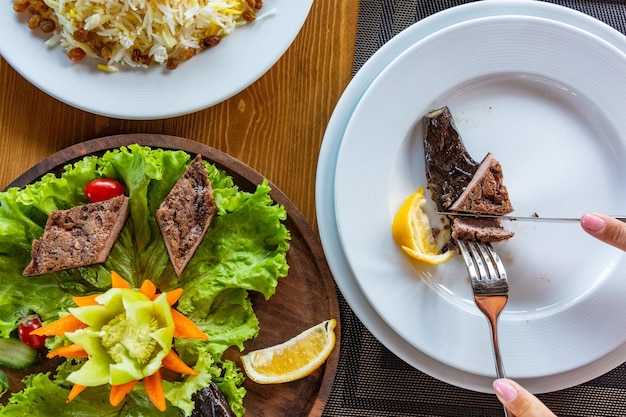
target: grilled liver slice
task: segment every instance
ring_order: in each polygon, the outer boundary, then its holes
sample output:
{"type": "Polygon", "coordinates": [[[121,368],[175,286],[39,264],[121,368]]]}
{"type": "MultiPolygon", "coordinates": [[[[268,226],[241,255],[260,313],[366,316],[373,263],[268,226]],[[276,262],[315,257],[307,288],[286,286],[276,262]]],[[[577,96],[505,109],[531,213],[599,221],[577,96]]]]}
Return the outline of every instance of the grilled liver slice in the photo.
{"type": "Polygon", "coordinates": [[[425,129],[424,146],[426,176],[428,187],[432,194],[433,200],[437,203],[439,211],[447,211],[450,207],[459,197],[472,179],[479,165],[471,156],[466,149],[461,137],[456,128],[452,115],[447,107],[443,107],[427,114],[424,118],[425,129]]]}
{"type": "Polygon", "coordinates": [[[200,154],[192,162],[184,173],[171,190],[156,212],[156,217],[168,254],[177,276],[180,276],[195,253],[205,234],[216,212],[216,204],[213,197],[212,188],[206,168],[203,163],[200,154]]]}
{"type": "Polygon", "coordinates": [[[32,242],[31,261],[22,273],[26,276],[32,276],[101,263],[106,260],[111,249],[116,241],[128,215],[128,198],[124,196],[119,196],[104,201],[78,206],[65,210],[53,211],[48,217],[43,236],[39,239],[32,242]]]}
{"type": "MultiPolygon", "coordinates": [[[[425,154],[425,168],[428,187],[439,211],[453,211],[466,213],[503,215],[514,211],[504,184],[501,165],[490,152],[479,165],[468,152],[456,127],[450,111],[446,106],[428,113],[424,118],[425,130],[424,142],[425,154]]],[[[452,223],[452,235],[454,239],[490,242],[505,240],[513,236],[513,233],[504,229],[499,219],[484,219],[450,216],[452,223]]]]}
{"type": "Polygon", "coordinates": [[[450,211],[465,212],[469,213],[502,215],[510,213],[513,209],[506,186],[504,185],[502,168],[500,164],[491,153],[488,153],[483,160],[474,175],[472,179],[459,196],[449,208],[450,211]]]}

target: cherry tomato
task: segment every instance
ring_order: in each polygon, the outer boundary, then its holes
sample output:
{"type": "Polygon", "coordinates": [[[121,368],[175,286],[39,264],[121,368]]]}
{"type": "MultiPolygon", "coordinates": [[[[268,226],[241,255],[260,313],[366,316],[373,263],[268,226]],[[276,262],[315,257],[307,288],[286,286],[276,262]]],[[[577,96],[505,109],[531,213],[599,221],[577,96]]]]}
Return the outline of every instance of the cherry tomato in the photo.
{"type": "Polygon", "coordinates": [[[30,333],[36,329],[42,327],[41,319],[35,315],[30,315],[22,318],[18,327],[18,335],[21,341],[28,346],[34,349],[39,349],[44,347],[46,338],[45,336],[31,335],[30,333]]]}
{"type": "Polygon", "coordinates": [[[93,203],[94,202],[104,201],[117,196],[124,194],[124,188],[121,183],[113,179],[107,178],[97,178],[88,183],[85,188],[85,193],[88,200],[93,203]]]}

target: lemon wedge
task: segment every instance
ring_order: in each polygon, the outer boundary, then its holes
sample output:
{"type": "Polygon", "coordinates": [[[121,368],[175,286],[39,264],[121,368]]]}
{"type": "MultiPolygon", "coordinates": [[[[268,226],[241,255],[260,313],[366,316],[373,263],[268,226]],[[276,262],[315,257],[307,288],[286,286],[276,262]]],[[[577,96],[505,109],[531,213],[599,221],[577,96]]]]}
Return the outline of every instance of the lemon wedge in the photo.
{"type": "Polygon", "coordinates": [[[322,322],[306,330],[285,342],[277,345],[250,352],[245,355],[241,356],[242,364],[245,372],[250,379],[259,384],[270,384],[290,382],[304,377],[312,373],[324,363],[332,351],[335,345],[335,335],[336,319],[331,319],[322,322]]]}
{"type": "Polygon", "coordinates": [[[398,211],[392,225],[392,235],[396,241],[408,255],[415,259],[431,264],[441,264],[452,258],[454,252],[450,251],[442,253],[435,241],[429,219],[423,210],[423,208],[427,202],[424,192],[424,187],[421,186],[418,191],[407,198],[398,211]]]}

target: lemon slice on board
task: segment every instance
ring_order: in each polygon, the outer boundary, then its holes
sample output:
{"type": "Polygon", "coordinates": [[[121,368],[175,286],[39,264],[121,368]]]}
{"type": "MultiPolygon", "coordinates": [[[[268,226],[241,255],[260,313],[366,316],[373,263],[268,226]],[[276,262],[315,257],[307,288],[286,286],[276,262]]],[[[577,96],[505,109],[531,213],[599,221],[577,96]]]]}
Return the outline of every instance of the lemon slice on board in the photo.
{"type": "Polygon", "coordinates": [[[312,373],[323,364],[333,350],[335,343],[335,335],[336,319],[331,319],[320,323],[306,330],[285,342],[277,345],[250,352],[241,357],[244,370],[248,377],[255,382],[261,384],[271,384],[289,382],[302,378],[312,373]]]}
{"type": "Polygon", "coordinates": [[[392,226],[392,235],[396,241],[409,256],[418,260],[431,264],[440,264],[445,262],[452,258],[454,252],[450,251],[442,253],[435,241],[429,219],[423,209],[427,202],[424,192],[424,187],[421,186],[418,191],[407,198],[400,208],[394,219],[392,226]]]}

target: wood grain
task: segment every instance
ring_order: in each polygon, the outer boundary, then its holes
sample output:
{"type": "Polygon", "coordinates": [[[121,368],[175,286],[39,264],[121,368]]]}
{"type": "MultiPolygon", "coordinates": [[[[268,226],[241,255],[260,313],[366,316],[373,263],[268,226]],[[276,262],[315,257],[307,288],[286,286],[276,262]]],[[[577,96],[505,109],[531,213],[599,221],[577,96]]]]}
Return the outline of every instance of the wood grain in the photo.
{"type": "MultiPolygon", "coordinates": [[[[8,185],[30,168],[62,149],[104,136],[135,133],[161,134],[186,138],[219,150],[243,162],[268,179],[284,193],[286,206],[290,212],[302,214],[290,217],[288,227],[302,231],[292,243],[289,263],[302,266],[291,270],[290,275],[281,282],[277,293],[259,313],[262,326],[261,335],[247,347],[263,347],[293,335],[316,320],[333,316],[338,318],[338,311],[330,307],[335,289],[316,235],[317,225],[315,214],[315,177],[318,155],[327,123],[338,100],[351,79],[358,10],[358,3],[348,0],[314,1],[309,16],[297,38],[281,59],[259,80],[232,98],[210,108],[187,115],[168,119],[144,121],[115,119],[92,114],[74,108],[47,95],[31,84],[14,70],[0,56],[0,190],[8,185]],[[305,320],[297,315],[285,317],[285,304],[295,299],[302,300],[302,310],[310,312],[321,296],[324,308],[305,320]],[[294,324],[281,333],[278,318],[294,324]]],[[[336,357],[331,357],[327,365],[305,380],[279,386],[247,386],[250,390],[246,403],[249,416],[320,416],[332,384],[336,357]],[[265,407],[267,403],[276,399],[279,406],[265,407]]],[[[332,355],[340,354],[338,346],[332,355]]]]}
{"type": "Polygon", "coordinates": [[[278,186],[295,204],[316,232],[315,203],[315,174],[318,155],[326,125],[341,94],[351,78],[358,5],[350,0],[315,1],[304,27],[284,56],[259,80],[229,100],[208,109],[180,117],[150,121],[122,120],[95,115],[71,107],[43,93],[22,77],[0,57],[0,188],[4,187],[26,170],[56,151],[89,139],[124,133],[155,133],[184,137],[216,148],[246,163],[278,186]]]}
{"type": "MultiPolygon", "coordinates": [[[[286,384],[260,385],[248,380],[244,384],[248,392],[245,399],[246,417],[320,417],[328,398],[338,364],[340,334],[339,309],[333,278],[324,258],[323,251],[316,236],[305,219],[291,200],[272,183],[271,197],[286,208],[288,215],[286,225],[291,233],[290,248],[287,255],[287,261],[290,267],[288,276],[280,280],[276,294],[268,301],[260,294],[252,293],[251,297],[260,323],[259,336],[245,344],[245,352],[281,343],[310,327],[330,318],[336,318],[339,324],[335,330],[337,338],[336,346],[324,365],[306,378],[286,384]]],[[[99,154],[107,150],[134,143],[154,147],[185,150],[192,155],[201,154],[206,159],[228,172],[241,189],[253,191],[263,179],[262,175],[243,163],[220,151],[200,143],[183,138],[166,135],[150,134],[130,134],[105,137],[79,143],[55,153],[25,172],[9,185],[21,187],[36,180],[48,172],[60,172],[65,165],[89,154],[99,154]]],[[[240,353],[236,349],[227,352],[227,357],[239,362],[240,353]]],[[[22,373],[8,372],[14,382],[21,380],[22,373]]]]}

